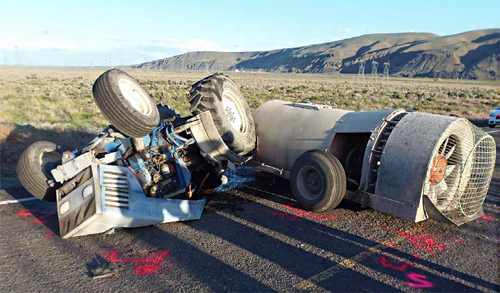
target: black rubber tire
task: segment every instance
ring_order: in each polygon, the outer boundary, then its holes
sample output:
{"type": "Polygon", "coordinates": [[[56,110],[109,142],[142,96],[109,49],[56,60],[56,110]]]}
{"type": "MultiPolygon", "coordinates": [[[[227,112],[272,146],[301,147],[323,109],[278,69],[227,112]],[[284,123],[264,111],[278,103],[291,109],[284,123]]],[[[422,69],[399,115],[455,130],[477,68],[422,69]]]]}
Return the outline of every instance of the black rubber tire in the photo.
{"type": "Polygon", "coordinates": [[[115,68],[107,71],[100,75],[93,85],[92,92],[97,105],[105,117],[121,132],[132,137],[139,138],[149,134],[160,124],[160,116],[157,108],[147,91],[142,88],[138,81],[123,71],[115,68]],[[123,79],[128,81],[130,85],[134,86],[134,90],[140,91],[140,95],[142,95],[147,106],[148,113],[142,113],[134,108],[130,102],[125,97],[120,89],[119,82],[123,79]]]}
{"type": "Polygon", "coordinates": [[[494,128],[496,126],[494,125],[489,125],[490,128],[494,128]]]}
{"type": "MultiPolygon", "coordinates": [[[[290,183],[293,195],[303,209],[315,212],[323,212],[331,210],[339,205],[345,195],[346,189],[346,177],[345,172],[339,160],[333,154],[321,151],[315,150],[304,153],[297,158],[292,167],[290,179],[290,183]],[[314,193],[314,190],[309,188],[306,184],[303,172],[307,172],[308,169],[312,169],[310,174],[314,173],[317,179],[321,178],[321,190],[314,193]]],[[[310,178],[311,174],[306,177],[310,178]]]]}
{"type": "Polygon", "coordinates": [[[210,111],[214,123],[221,137],[230,150],[240,155],[245,155],[252,151],[255,147],[256,141],[255,127],[252,112],[246,100],[236,84],[226,76],[220,73],[216,73],[197,82],[193,85],[190,94],[190,111],[195,115],[205,111],[210,111]],[[225,91],[231,91],[233,97],[236,97],[238,105],[244,114],[244,119],[243,128],[241,132],[235,129],[231,124],[228,116],[223,106],[222,98],[225,91]]]}
{"type": "Polygon", "coordinates": [[[55,182],[50,172],[53,169],[62,163],[62,154],[57,151],[57,147],[55,143],[44,141],[38,141],[29,146],[19,157],[16,169],[17,174],[20,181],[27,191],[39,199],[52,202],[56,201],[56,191],[61,185],[55,182]],[[54,185],[50,187],[48,181],[53,180],[54,185]]]}

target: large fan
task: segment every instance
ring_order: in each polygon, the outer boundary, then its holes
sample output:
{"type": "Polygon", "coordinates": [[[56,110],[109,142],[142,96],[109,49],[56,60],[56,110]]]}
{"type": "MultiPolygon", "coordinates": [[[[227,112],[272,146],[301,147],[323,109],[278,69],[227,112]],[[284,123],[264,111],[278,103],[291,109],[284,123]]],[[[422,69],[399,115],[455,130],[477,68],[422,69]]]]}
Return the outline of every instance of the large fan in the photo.
{"type": "Polygon", "coordinates": [[[433,159],[430,168],[429,180],[426,185],[427,189],[426,195],[430,198],[432,203],[440,210],[447,209],[452,202],[459,186],[461,169],[461,157],[459,154],[459,140],[453,135],[448,137],[443,141],[433,159]]]}

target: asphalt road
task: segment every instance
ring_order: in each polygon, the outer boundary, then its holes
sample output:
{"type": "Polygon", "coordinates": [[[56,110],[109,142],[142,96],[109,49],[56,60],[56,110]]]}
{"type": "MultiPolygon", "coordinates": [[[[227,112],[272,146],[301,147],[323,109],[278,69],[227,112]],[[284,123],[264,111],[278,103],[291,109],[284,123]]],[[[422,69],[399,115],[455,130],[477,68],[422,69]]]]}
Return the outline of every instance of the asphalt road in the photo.
{"type": "MultiPolygon", "coordinates": [[[[201,220],[184,223],[174,223],[142,228],[121,230],[109,235],[95,235],[64,240],[59,237],[54,205],[37,200],[0,204],[0,269],[1,275],[0,292],[96,291],[217,291],[354,291],[477,291],[500,292],[499,266],[500,156],[497,156],[496,170],[484,207],[486,216],[473,222],[457,227],[430,220],[416,224],[370,209],[361,209],[344,203],[332,212],[319,215],[307,214],[295,209],[286,182],[260,178],[237,189],[210,196],[209,203],[201,220]],[[90,271],[107,265],[119,272],[115,275],[100,279],[92,279],[90,271]]],[[[22,187],[0,190],[0,202],[30,197],[22,187]]],[[[500,128],[493,135],[500,147],[500,128]]]]}

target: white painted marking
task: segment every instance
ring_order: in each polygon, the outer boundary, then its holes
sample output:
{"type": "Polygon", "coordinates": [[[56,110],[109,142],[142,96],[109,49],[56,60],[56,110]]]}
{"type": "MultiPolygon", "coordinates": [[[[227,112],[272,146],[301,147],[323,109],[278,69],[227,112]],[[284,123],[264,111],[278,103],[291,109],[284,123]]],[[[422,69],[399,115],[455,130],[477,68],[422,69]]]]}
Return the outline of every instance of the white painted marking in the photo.
{"type": "Polygon", "coordinates": [[[17,203],[28,201],[39,199],[35,197],[30,197],[28,198],[23,198],[15,200],[11,200],[3,201],[0,202],[0,205],[4,205],[8,204],[17,203]]]}
{"type": "Polygon", "coordinates": [[[500,132],[500,130],[495,130],[491,131],[487,131],[486,133],[493,133],[500,132]]]}

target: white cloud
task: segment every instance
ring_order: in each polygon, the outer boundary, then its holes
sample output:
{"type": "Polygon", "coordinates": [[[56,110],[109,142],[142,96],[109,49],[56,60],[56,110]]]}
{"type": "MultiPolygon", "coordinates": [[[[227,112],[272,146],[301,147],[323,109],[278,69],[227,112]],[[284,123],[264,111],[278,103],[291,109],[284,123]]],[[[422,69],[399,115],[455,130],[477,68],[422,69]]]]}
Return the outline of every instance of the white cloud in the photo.
{"type": "Polygon", "coordinates": [[[352,29],[350,28],[337,28],[336,31],[338,33],[344,34],[351,33],[352,31],[352,29]]]}
{"type": "Polygon", "coordinates": [[[0,44],[0,49],[13,49],[16,47],[20,49],[61,49],[72,50],[82,48],[78,44],[70,42],[58,42],[39,40],[24,40],[22,41],[10,41],[4,42],[0,44]]]}
{"type": "Polygon", "coordinates": [[[116,64],[134,64],[168,57],[192,51],[223,51],[224,49],[219,43],[203,39],[156,39],[152,40],[140,39],[124,39],[102,38],[93,37],[87,38],[82,35],[69,36],[53,35],[48,35],[42,36],[35,36],[28,40],[24,39],[6,38],[8,41],[0,43],[0,48],[6,56],[7,64],[13,64],[14,60],[14,55],[21,54],[24,56],[22,63],[24,65],[105,65],[112,58],[116,64]]]}

